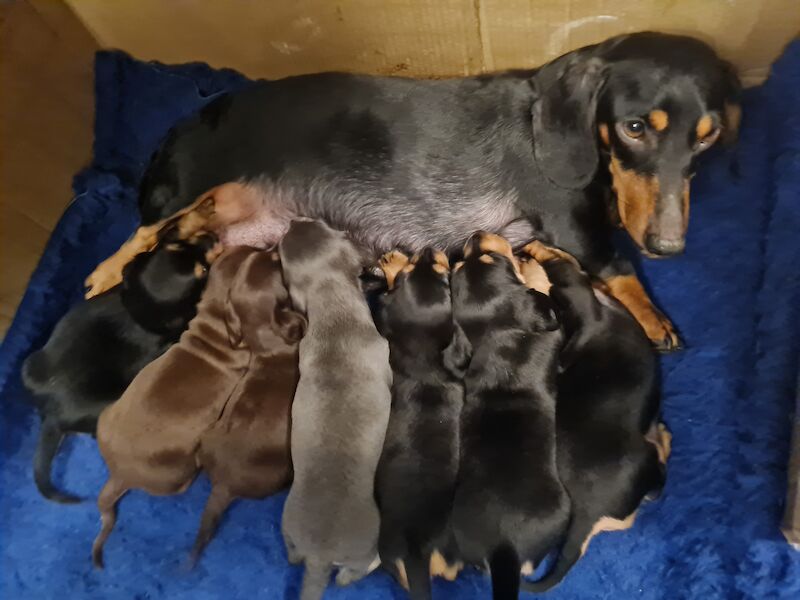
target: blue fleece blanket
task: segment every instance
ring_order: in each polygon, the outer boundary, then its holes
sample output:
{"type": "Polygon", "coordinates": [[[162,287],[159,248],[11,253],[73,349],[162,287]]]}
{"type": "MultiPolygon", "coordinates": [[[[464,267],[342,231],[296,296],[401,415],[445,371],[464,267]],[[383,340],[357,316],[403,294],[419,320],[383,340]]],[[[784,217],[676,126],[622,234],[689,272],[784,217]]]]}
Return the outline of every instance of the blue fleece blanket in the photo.
{"type": "MultiPolygon", "coordinates": [[[[599,536],[565,582],[547,596],[555,599],[800,598],[800,554],[790,549],[779,533],[800,342],[800,105],[800,44],[797,40],[777,62],[767,83],[746,93],[740,143],[735,151],[711,150],[694,182],[691,224],[686,255],[666,261],[642,261],[641,270],[657,300],[681,330],[688,349],[662,359],[664,417],[675,437],[663,499],[642,509],[633,530],[599,536]]],[[[232,508],[195,572],[182,569],[209,487],[203,476],[182,496],[155,499],[136,491],[121,501],[119,522],[106,547],[106,571],[92,570],[89,549],[100,522],[93,501],[67,508],[41,499],[33,486],[30,466],[39,425],[19,384],[19,363],[29,351],[43,344],[56,322],[81,295],[83,279],[101,259],[113,252],[136,227],[135,186],[153,149],[170,126],[222,92],[248,85],[243,76],[198,65],[173,67],[139,62],[119,53],[99,53],[96,66],[97,121],[94,163],[75,179],[75,197],[51,238],[0,352],[0,597],[9,599],[62,597],[103,599],[156,598],[203,600],[221,598],[295,598],[302,571],[288,565],[279,531],[284,494],[261,501],[241,501],[232,508]]],[[[104,481],[106,471],[92,439],[74,437],[66,444],[54,469],[54,480],[70,492],[93,498],[104,481]]],[[[350,588],[329,590],[326,598],[404,598],[403,591],[378,571],[350,588]]],[[[435,582],[434,597],[460,600],[489,597],[488,583],[477,572],[466,572],[456,583],[435,582]]]]}

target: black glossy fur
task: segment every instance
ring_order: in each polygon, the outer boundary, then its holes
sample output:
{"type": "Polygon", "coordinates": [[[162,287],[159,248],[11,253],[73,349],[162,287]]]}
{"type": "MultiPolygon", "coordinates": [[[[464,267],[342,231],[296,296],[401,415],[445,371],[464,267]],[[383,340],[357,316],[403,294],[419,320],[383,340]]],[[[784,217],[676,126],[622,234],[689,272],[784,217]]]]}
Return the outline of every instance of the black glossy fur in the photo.
{"type": "Polygon", "coordinates": [[[463,383],[444,367],[442,353],[452,340],[454,332],[448,273],[434,271],[434,255],[431,249],[425,249],[410,274],[401,273],[395,281],[393,290],[380,297],[376,322],[389,343],[393,377],[391,414],[383,450],[376,475],[376,495],[381,515],[379,554],[386,568],[396,573],[398,559],[404,563],[411,597],[420,600],[430,598],[429,566],[431,554],[437,549],[449,562],[454,559],[449,521],[459,464],[459,423],[464,397],[463,383]]]}
{"type": "Polygon", "coordinates": [[[209,236],[204,236],[192,243],[176,240],[170,231],[152,252],[138,255],[126,268],[120,285],[97,297],[79,304],[60,320],[43,348],[33,353],[25,360],[22,370],[23,381],[43,422],[34,461],[34,480],[41,494],[49,499],[65,503],[78,502],[79,498],[57,491],[50,479],[51,465],[63,437],[69,433],[85,433],[94,435],[99,415],[107,406],[117,400],[139,371],[176,341],[196,313],[196,305],[205,286],[206,254],[215,241],[209,236]]]}
{"type": "Polygon", "coordinates": [[[570,500],[557,474],[555,443],[556,372],[562,336],[548,297],[528,288],[516,278],[510,260],[498,254],[490,254],[492,264],[482,262],[476,249],[451,277],[454,313],[461,335],[446,353],[448,364],[465,374],[466,397],[462,417],[460,470],[454,503],[452,521],[459,553],[466,563],[490,565],[494,599],[517,599],[522,565],[528,561],[535,567],[560,540],[569,520],[570,500]]]}
{"type": "Polygon", "coordinates": [[[567,340],[561,355],[558,379],[557,446],[559,474],[572,500],[571,522],[556,564],[548,575],[535,584],[523,583],[524,590],[541,592],[558,583],[581,556],[582,547],[594,524],[603,516],[623,520],[634,512],[647,494],[660,492],[664,481],[664,471],[654,446],[645,439],[645,434],[657,421],[659,414],[659,395],[656,358],[644,333],[628,312],[615,301],[604,296],[602,302],[598,300],[587,276],[567,261],[557,260],[543,264],[553,286],[550,294],[567,340]]]}
{"type": "MultiPolygon", "coordinates": [[[[261,195],[260,223],[270,223],[268,237],[279,235],[294,214],[320,218],[380,253],[398,247],[417,252],[426,246],[455,250],[476,228],[502,233],[516,245],[535,237],[569,250],[593,274],[633,273],[630,264],[618,257],[611,243],[609,213],[604,198],[610,191],[609,177],[597,135],[598,119],[624,119],[663,106],[687,107],[686,120],[663,142],[655,142],[632,157],[629,151],[620,155],[625,165],[644,175],[663,175],[662,189],[677,190],[699,149],[688,138],[692,115],[713,112],[717,125],[725,128],[724,101],[735,102],[738,89],[735,76],[707,45],[692,38],[647,32],[616,37],[603,43],[571,52],[540,68],[445,80],[421,80],[326,73],[257,82],[247,89],[211,102],[199,115],[175,127],[154,156],[141,185],[139,202],[144,225],[174,213],[214,187],[233,181],[251,184],[261,195]]],[[[656,218],[649,234],[659,234],[656,218]]]]}

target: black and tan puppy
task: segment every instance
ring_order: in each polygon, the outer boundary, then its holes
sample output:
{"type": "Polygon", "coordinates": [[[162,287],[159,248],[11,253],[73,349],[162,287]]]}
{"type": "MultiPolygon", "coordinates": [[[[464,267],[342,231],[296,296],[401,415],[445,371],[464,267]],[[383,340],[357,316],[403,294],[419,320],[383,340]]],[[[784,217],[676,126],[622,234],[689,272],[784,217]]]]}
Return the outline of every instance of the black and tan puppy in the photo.
{"type": "Polygon", "coordinates": [[[535,567],[561,539],[570,515],[569,497],[558,476],[556,460],[556,373],[562,337],[549,297],[539,291],[525,287],[508,241],[495,235],[477,233],[466,243],[464,265],[456,268],[451,278],[454,317],[458,327],[453,343],[445,353],[445,362],[456,372],[463,372],[466,395],[462,417],[460,469],[453,508],[452,522],[459,554],[468,563],[490,566],[494,599],[517,599],[520,585],[520,573],[535,567]]]}
{"type": "Polygon", "coordinates": [[[572,256],[534,241],[524,251],[544,267],[551,285],[550,296],[565,335],[565,344],[561,353],[558,380],[557,431],[557,450],[559,474],[572,500],[570,525],[557,562],[549,574],[536,583],[523,583],[523,589],[539,592],[556,585],[583,554],[592,536],[601,531],[624,529],[632,525],[635,511],[646,496],[660,491],[664,480],[664,463],[669,452],[670,436],[659,422],[659,395],[656,359],[644,332],[628,311],[605,293],[593,288],[587,275],[581,271],[572,256]]]}
{"type": "Polygon", "coordinates": [[[459,425],[464,396],[463,383],[444,366],[443,353],[453,338],[454,330],[449,281],[449,264],[445,255],[429,248],[410,259],[398,251],[387,253],[380,261],[390,291],[379,298],[376,319],[379,329],[389,342],[393,378],[391,414],[383,450],[376,475],[376,493],[381,517],[379,552],[382,563],[408,587],[412,598],[420,600],[430,598],[429,564],[431,571],[453,578],[457,568],[447,569],[442,558],[454,563],[449,521],[459,464],[459,425]],[[435,564],[431,565],[431,557],[436,554],[435,564]]]}
{"type": "Polygon", "coordinates": [[[193,564],[211,538],[222,515],[232,501],[239,497],[258,499],[274,493],[289,485],[292,475],[290,448],[290,422],[292,401],[299,376],[298,357],[298,344],[305,330],[306,319],[292,309],[288,291],[283,283],[280,259],[277,250],[253,254],[242,266],[231,285],[226,306],[228,313],[226,321],[232,347],[247,347],[252,352],[245,376],[236,388],[217,422],[201,436],[198,458],[201,467],[207,472],[213,487],[204,512],[192,556],[193,564]]]}
{"type": "Polygon", "coordinates": [[[41,432],[34,460],[34,480],[41,494],[49,499],[65,503],[78,502],[79,498],[57,491],[50,480],[51,465],[62,440],[67,433],[95,434],[98,416],[106,406],[118,399],[139,371],[176,341],[196,312],[196,306],[204,289],[214,238],[206,234],[189,241],[178,241],[175,231],[168,231],[153,252],[139,254],[125,269],[122,283],[111,290],[76,306],[57,325],[45,346],[28,357],[23,365],[22,378],[42,419],[41,432]]]}

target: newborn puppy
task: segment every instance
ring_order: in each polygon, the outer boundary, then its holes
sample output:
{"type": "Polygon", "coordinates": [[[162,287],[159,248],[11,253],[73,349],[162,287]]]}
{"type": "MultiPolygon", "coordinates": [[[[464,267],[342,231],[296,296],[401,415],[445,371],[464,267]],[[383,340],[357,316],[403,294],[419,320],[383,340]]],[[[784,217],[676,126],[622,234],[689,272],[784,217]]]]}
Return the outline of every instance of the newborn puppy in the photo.
{"type": "Polygon", "coordinates": [[[285,505],[282,528],[290,561],[304,561],[306,568],[301,595],[302,600],[318,600],[323,594],[334,566],[341,567],[336,583],[345,584],[367,573],[377,554],[379,514],[374,497],[375,472],[383,444],[390,412],[392,375],[387,341],[377,332],[359,284],[362,256],[345,235],[318,221],[294,220],[279,246],[285,279],[295,308],[307,314],[308,329],[299,346],[300,377],[292,409],[291,449],[294,467],[294,480],[285,505]]]}
{"type": "Polygon", "coordinates": [[[102,569],[102,548],[115,523],[117,502],[129,489],[138,488],[155,495],[180,494],[190,485],[198,470],[196,455],[202,433],[216,422],[249,363],[250,351],[244,346],[232,347],[229,338],[227,301],[232,281],[245,260],[258,251],[247,247],[238,247],[224,252],[211,268],[208,284],[200,302],[197,315],[176,344],[140,372],[118,401],[103,411],[98,421],[97,438],[100,451],[108,466],[109,478],[97,499],[103,525],[94,543],[92,551],[94,564],[102,569]]]}
{"type": "Polygon", "coordinates": [[[298,376],[298,343],[305,330],[305,318],[292,309],[287,289],[283,282],[279,254],[275,251],[252,253],[241,266],[231,287],[226,305],[228,330],[231,346],[247,348],[252,353],[246,374],[227,403],[220,419],[200,437],[199,464],[208,474],[213,487],[204,512],[192,556],[193,563],[213,535],[220,518],[230,503],[237,497],[262,498],[287,486],[291,482],[292,469],[290,453],[290,412],[298,376]]]}
{"type": "Polygon", "coordinates": [[[452,519],[458,550],[465,562],[490,565],[494,599],[517,599],[521,570],[533,569],[560,540],[569,521],[569,498],[558,476],[555,445],[556,369],[562,339],[549,297],[536,290],[526,289],[507,240],[481,231],[467,241],[464,264],[451,275],[453,310],[457,326],[455,339],[445,353],[445,363],[457,373],[463,373],[466,393],[461,423],[461,461],[452,519]]]}
{"type": "MultiPolygon", "coordinates": [[[[429,565],[434,551],[453,562],[452,538],[449,521],[459,463],[459,421],[463,404],[463,384],[444,367],[442,354],[453,338],[454,328],[449,285],[449,265],[445,254],[428,249],[410,259],[398,251],[387,253],[380,261],[390,292],[379,297],[376,321],[381,332],[388,340],[393,377],[391,416],[376,477],[376,493],[381,517],[379,552],[382,563],[408,586],[412,599],[430,599],[429,565]]],[[[457,568],[451,568],[448,573],[453,579],[457,568]]]]}
{"type": "Polygon", "coordinates": [[[659,396],[656,359],[643,329],[626,309],[603,292],[594,290],[588,278],[570,255],[535,242],[525,247],[525,252],[543,266],[551,283],[550,296],[566,337],[566,343],[561,353],[558,379],[557,430],[557,450],[559,473],[572,501],[570,524],[559,557],[550,573],[535,583],[522,583],[527,591],[541,592],[557,584],[583,554],[592,536],[600,531],[622,529],[632,526],[636,510],[646,495],[660,491],[664,480],[662,461],[666,461],[670,438],[663,425],[657,424],[659,413],[659,396]]]}
{"type": "Polygon", "coordinates": [[[199,236],[190,241],[177,241],[171,232],[167,232],[153,251],[137,255],[125,268],[122,283],[103,294],[76,306],[59,321],[45,346],[28,357],[22,365],[22,379],[42,419],[41,431],[34,460],[34,480],[41,494],[48,499],[64,503],[79,502],[79,498],[58,491],[50,481],[51,464],[66,433],[95,434],[98,416],[105,407],[118,399],[139,371],[176,341],[196,313],[196,307],[205,284],[214,238],[208,235],[199,236]]]}

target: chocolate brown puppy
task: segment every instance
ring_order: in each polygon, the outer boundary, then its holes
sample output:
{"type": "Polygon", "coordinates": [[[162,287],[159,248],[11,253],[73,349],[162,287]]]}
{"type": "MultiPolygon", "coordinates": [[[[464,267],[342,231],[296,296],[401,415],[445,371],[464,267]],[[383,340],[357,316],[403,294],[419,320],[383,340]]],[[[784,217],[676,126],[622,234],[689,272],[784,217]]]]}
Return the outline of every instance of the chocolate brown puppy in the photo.
{"type": "Polygon", "coordinates": [[[445,363],[456,373],[463,374],[466,394],[461,423],[461,461],[451,520],[459,553],[465,562],[479,565],[488,564],[491,572],[494,599],[517,599],[522,572],[533,568],[558,544],[569,522],[570,500],[559,477],[556,461],[556,376],[562,337],[549,297],[525,286],[507,240],[494,235],[477,233],[466,243],[464,264],[456,268],[450,281],[457,332],[453,342],[445,353],[445,363]]]}
{"type": "MultiPolygon", "coordinates": [[[[453,338],[455,330],[449,288],[449,264],[445,255],[429,248],[410,259],[398,251],[388,253],[380,261],[390,290],[379,298],[376,319],[379,329],[389,342],[391,364],[393,375],[391,416],[376,476],[376,494],[381,514],[379,552],[383,565],[409,587],[411,598],[423,600],[431,597],[429,574],[431,558],[436,552],[451,564],[457,562],[449,522],[459,464],[459,427],[464,395],[463,383],[444,366],[443,353],[453,338]]],[[[452,578],[456,572],[455,566],[443,574],[452,578]]]]}
{"type": "Polygon", "coordinates": [[[118,401],[100,414],[97,431],[99,449],[108,466],[109,477],[97,500],[102,519],[102,527],[93,545],[93,562],[98,568],[103,566],[102,548],[116,521],[116,503],[130,489],[141,489],[155,495],[181,494],[191,484],[199,468],[196,456],[202,433],[217,421],[250,362],[250,350],[243,345],[234,347],[230,344],[227,302],[232,281],[245,260],[258,251],[247,246],[228,250],[214,263],[195,318],[176,344],[140,372],[118,401]]]}
{"type": "Polygon", "coordinates": [[[221,418],[201,436],[198,457],[200,465],[208,474],[213,487],[204,512],[192,555],[192,563],[196,560],[213,535],[221,516],[235,498],[263,498],[287,486],[291,482],[290,429],[291,405],[299,375],[298,360],[298,344],[305,330],[305,318],[292,309],[288,291],[284,285],[278,251],[252,253],[242,265],[231,287],[226,305],[228,331],[232,347],[246,347],[252,352],[247,372],[224,409],[221,418]]]}

